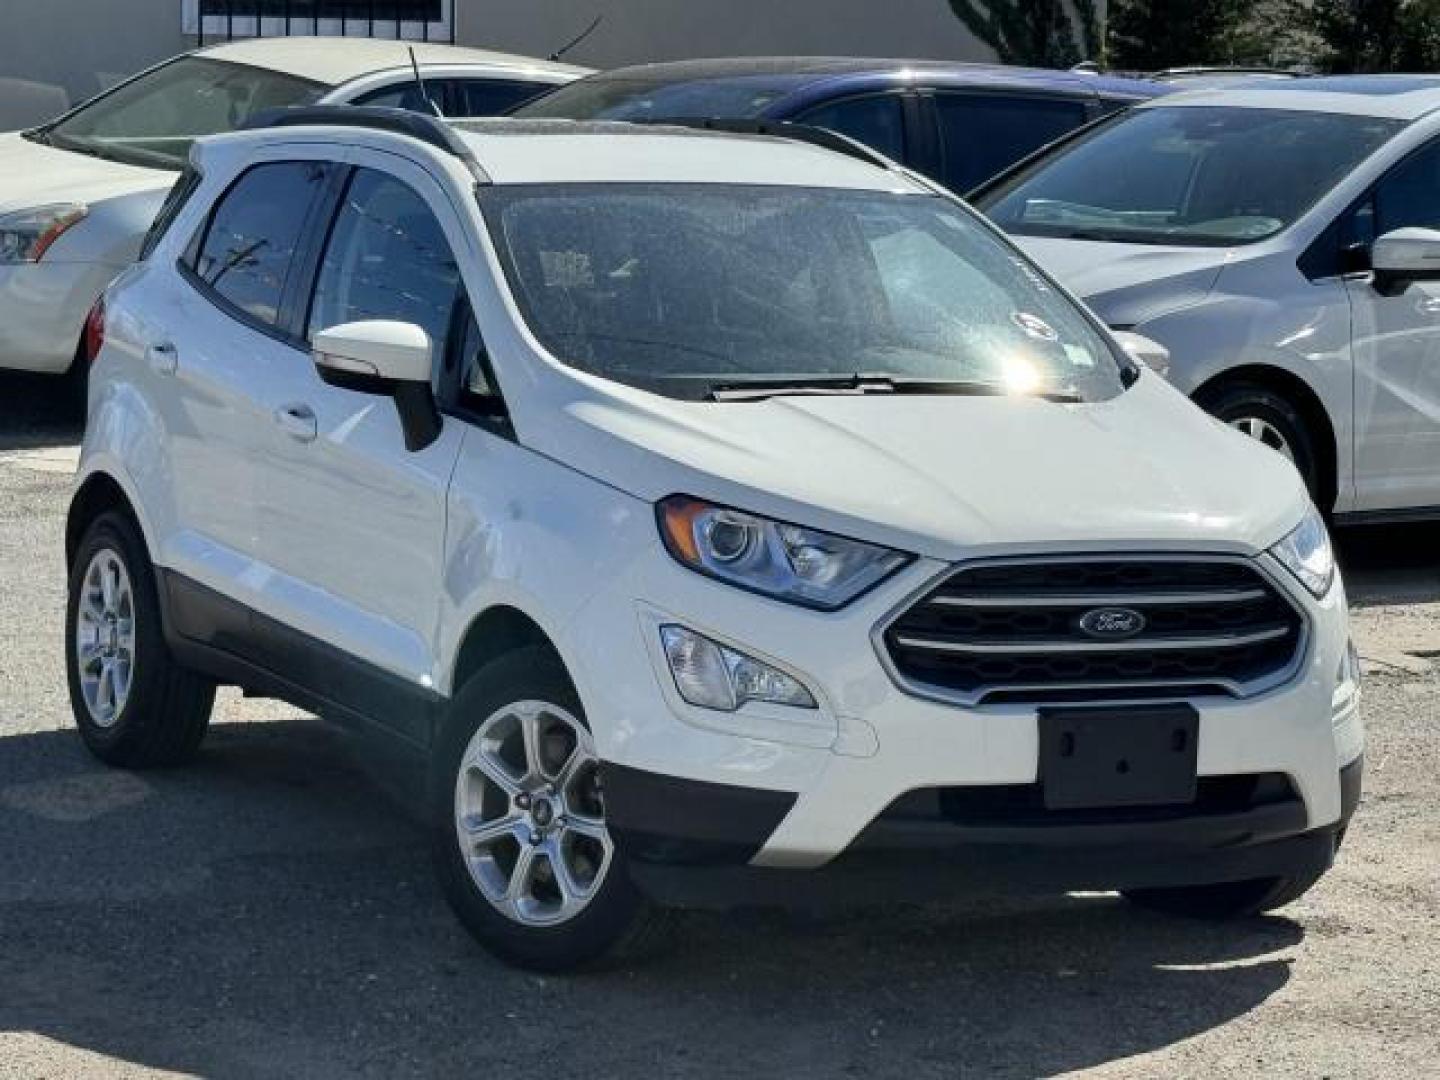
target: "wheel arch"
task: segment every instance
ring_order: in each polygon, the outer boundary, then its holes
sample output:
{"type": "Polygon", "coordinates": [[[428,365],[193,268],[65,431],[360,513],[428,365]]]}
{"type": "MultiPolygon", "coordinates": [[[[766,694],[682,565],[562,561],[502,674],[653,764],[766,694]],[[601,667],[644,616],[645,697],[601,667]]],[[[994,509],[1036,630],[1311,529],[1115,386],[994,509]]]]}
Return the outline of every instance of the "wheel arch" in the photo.
{"type": "Polygon", "coordinates": [[[148,545],[149,539],[144,523],[124,485],[109,472],[95,471],[85,478],[73,496],[67,513],[65,529],[65,551],[66,567],[70,566],[90,524],[103,514],[109,512],[122,513],[133,521],[148,545]]]}
{"type": "Polygon", "coordinates": [[[518,607],[505,603],[495,603],[472,618],[460,640],[452,668],[450,685],[452,696],[485,664],[497,657],[524,647],[541,647],[551,652],[566,670],[570,670],[552,636],[533,618],[518,607]]]}
{"type": "Polygon", "coordinates": [[[1227,388],[1238,385],[1253,385],[1283,396],[1294,404],[1315,437],[1322,506],[1333,509],[1338,497],[1339,473],[1339,445],[1335,425],[1316,390],[1302,377],[1283,367],[1261,363],[1251,363],[1227,369],[1213,375],[1193,391],[1192,398],[1203,406],[1206,400],[1227,388]]]}

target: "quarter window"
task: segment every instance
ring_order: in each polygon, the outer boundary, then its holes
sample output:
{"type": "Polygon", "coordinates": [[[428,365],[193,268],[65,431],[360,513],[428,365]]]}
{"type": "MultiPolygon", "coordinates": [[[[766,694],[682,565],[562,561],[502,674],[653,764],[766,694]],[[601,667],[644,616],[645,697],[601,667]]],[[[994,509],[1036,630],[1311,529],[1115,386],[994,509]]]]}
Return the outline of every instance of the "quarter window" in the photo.
{"type": "Polygon", "coordinates": [[[438,352],[446,341],[460,286],[458,265],[436,217],[422,198],[410,186],[373,170],[357,170],[346,192],[320,267],[308,324],[310,337],[327,328],[362,320],[394,320],[415,324],[427,331],[438,352]]]}
{"type": "Polygon", "coordinates": [[[965,194],[1035,150],[1084,123],[1089,118],[1086,101],[1071,100],[991,95],[940,94],[935,98],[943,150],[942,180],[954,193],[965,194]]]}
{"type": "Polygon", "coordinates": [[[848,99],[821,106],[801,115],[798,119],[801,123],[831,130],[855,139],[897,161],[904,160],[904,139],[902,99],[894,94],[848,99]]]}
{"type": "Polygon", "coordinates": [[[217,205],[192,270],[218,297],[253,319],[270,326],[279,326],[286,281],[311,209],[324,190],[332,167],[320,162],[291,162],[259,165],[246,172],[217,205]]]}

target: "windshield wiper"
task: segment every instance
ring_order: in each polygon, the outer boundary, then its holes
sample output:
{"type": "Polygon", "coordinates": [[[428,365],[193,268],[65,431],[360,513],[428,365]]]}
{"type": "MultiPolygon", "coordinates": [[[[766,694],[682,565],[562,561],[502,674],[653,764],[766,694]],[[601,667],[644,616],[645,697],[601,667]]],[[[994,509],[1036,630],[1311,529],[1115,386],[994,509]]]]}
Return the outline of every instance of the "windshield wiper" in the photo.
{"type": "MultiPolygon", "coordinates": [[[[781,396],[893,394],[975,396],[1005,396],[1010,392],[1002,385],[991,382],[938,379],[854,373],[849,375],[821,375],[749,380],[713,384],[709,390],[709,399],[717,401],[754,401],[781,396]]],[[[1084,399],[1070,391],[1021,395],[1063,403],[1079,403],[1084,399]]]]}
{"type": "Polygon", "coordinates": [[[22,132],[23,137],[30,141],[43,145],[49,146],[53,146],[53,140],[45,128],[35,128],[22,132]]]}

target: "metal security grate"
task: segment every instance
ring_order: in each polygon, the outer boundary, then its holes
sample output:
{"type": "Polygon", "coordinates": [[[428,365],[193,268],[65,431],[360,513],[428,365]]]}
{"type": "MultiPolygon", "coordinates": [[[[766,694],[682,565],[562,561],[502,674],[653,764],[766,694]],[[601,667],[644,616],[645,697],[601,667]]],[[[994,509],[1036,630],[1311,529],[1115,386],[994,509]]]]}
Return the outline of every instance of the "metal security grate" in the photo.
{"type": "Polygon", "coordinates": [[[403,39],[409,37],[424,41],[436,40],[454,44],[455,30],[451,0],[199,0],[199,36],[201,45],[244,37],[326,33],[326,28],[337,28],[339,36],[403,39]],[[444,27],[438,36],[433,28],[444,27]]]}
{"type": "Polygon", "coordinates": [[[1306,622],[1298,610],[1262,572],[1246,559],[1149,558],[987,562],[961,568],[890,623],[883,633],[884,648],[901,683],[920,693],[968,704],[995,701],[1051,702],[1102,697],[1118,699],[1215,692],[1242,698],[1275,685],[1293,671],[1303,647],[1306,622]]]}

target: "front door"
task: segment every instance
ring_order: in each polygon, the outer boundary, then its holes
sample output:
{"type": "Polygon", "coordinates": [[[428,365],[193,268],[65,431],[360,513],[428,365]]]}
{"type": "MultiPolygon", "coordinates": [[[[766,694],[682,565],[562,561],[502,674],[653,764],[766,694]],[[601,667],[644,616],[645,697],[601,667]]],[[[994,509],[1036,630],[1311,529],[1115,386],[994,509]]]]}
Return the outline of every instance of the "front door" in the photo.
{"type": "MultiPolygon", "coordinates": [[[[1346,280],[1353,313],[1353,352],[1355,372],[1355,481],[1357,510],[1375,510],[1440,506],[1440,283],[1417,283],[1395,296],[1378,293],[1369,275],[1353,275],[1346,280]]],[[[1440,230],[1440,143],[1431,143],[1392,168],[1351,215],[1345,229],[1349,243],[1364,244],[1389,231],[1409,225],[1440,230]]]]}
{"type": "MultiPolygon", "coordinates": [[[[418,453],[407,452],[394,400],[322,383],[307,356],[266,387],[275,425],[258,465],[264,557],[277,574],[275,588],[287,626],[311,639],[276,643],[287,668],[314,690],[423,743],[429,722],[420,707],[433,692],[437,673],[436,640],[443,572],[447,490],[462,438],[462,425],[448,419],[438,441],[418,453]]],[[[385,172],[360,166],[349,177],[314,273],[314,285],[301,323],[307,338],[336,325],[373,318],[419,324],[435,343],[437,366],[449,339],[460,293],[459,272],[442,215],[456,237],[460,229],[439,185],[419,167],[392,159],[385,172]]]]}

